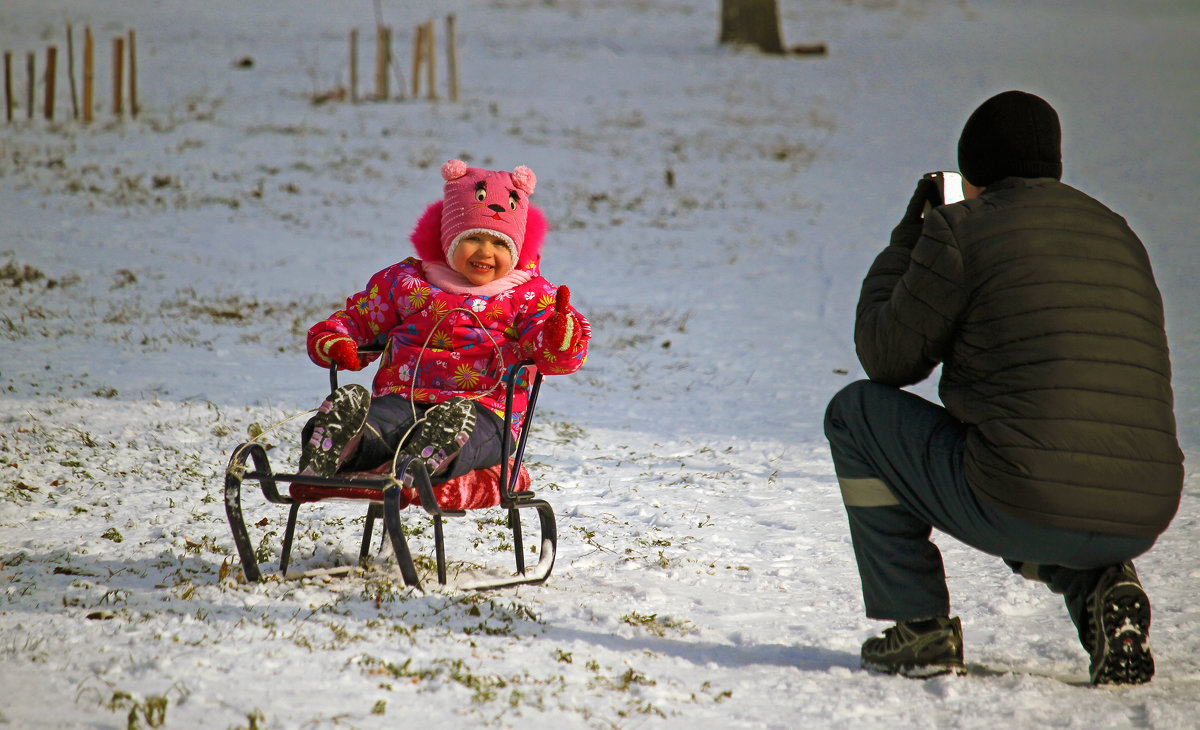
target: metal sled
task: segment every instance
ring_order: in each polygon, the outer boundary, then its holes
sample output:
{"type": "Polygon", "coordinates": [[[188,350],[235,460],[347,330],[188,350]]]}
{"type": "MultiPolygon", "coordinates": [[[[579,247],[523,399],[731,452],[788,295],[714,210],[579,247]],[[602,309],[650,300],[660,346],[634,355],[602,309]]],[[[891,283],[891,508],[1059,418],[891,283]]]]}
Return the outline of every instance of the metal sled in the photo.
{"type": "MultiPolygon", "coordinates": [[[[369,502],[359,554],[360,562],[368,556],[375,520],[383,518],[383,539],[390,541],[405,583],[420,589],[421,585],[407,541],[401,512],[410,501],[403,495],[399,481],[406,470],[414,470],[414,483],[421,508],[432,518],[438,584],[465,589],[485,589],[546,581],[553,567],[557,544],[556,520],[551,505],[528,490],[529,478],[522,462],[538,392],[543,378],[530,360],[509,367],[505,376],[505,424],[512,423],[513,400],[521,375],[527,369],[534,374],[529,393],[528,407],[520,426],[515,452],[512,448],[512,431],[507,427],[503,429],[503,452],[514,456],[491,469],[478,470],[434,488],[423,464],[417,459],[397,465],[395,479],[389,474],[339,474],[333,477],[272,473],[264,445],[254,442],[243,443],[234,450],[225,474],[226,513],[247,581],[257,581],[262,577],[240,505],[243,481],[256,480],[268,502],[290,506],[282,548],[279,573],[286,577],[299,509],[302,504],[335,499],[369,502]],[[439,505],[438,491],[469,478],[486,485],[495,482],[499,500],[496,506],[507,511],[517,571],[479,569],[461,572],[448,584],[442,517],[465,517],[468,509],[446,509],[439,505]],[[527,570],[520,514],[523,509],[535,509],[540,523],[540,544],[537,564],[527,570]],[[290,484],[287,495],[279,492],[279,483],[290,484]]],[[[337,389],[337,369],[330,367],[330,388],[337,389]]],[[[381,352],[381,348],[361,348],[360,353],[381,352]]]]}

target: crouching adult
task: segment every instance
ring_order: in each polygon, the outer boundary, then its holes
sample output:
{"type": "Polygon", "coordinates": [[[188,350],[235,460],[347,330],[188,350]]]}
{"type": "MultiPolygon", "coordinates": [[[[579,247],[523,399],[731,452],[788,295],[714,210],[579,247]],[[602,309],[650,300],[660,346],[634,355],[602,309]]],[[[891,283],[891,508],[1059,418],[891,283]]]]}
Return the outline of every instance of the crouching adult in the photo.
{"type": "Polygon", "coordinates": [[[1013,90],[987,100],[968,118],[957,147],[967,200],[939,207],[934,183],[922,179],[902,220],[864,278],[856,314],[855,345],[869,381],[855,382],[834,396],[826,411],[825,428],[845,504],[868,617],[895,622],[861,647],[864,668],[910,676],[930,676],[963,668],[962,624],[951,613],[941,554],[930,540],[932,527],[1005,562],[1022,577],[1039,580],[1063,596],[1089,660],[1092,683],[1143,683],[1154,674],[1149,642],[1150,604],[1131,561],[1151,547],[1177,512],[1184,475],[1177,437],[1163,306],[1145,248],[1122,217],[1062,181],[1059,116],[1046,100],[1013,90]],[[940,363],[939,406],[901,388],[925,380],[940,363]]]}

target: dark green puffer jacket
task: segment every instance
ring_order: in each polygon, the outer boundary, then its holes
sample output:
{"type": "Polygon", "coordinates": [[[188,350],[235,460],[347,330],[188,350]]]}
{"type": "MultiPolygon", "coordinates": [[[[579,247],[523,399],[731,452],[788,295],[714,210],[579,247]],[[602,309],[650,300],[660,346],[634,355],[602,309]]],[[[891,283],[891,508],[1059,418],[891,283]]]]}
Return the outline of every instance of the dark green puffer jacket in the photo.
{"type": "Polygon", "coordinates": [[[979,198],[933,210],[921,226],[899,226],[863,281],[854,336],[860,361],[871,380],[902,387],[923,380],[941,362],[940,397],[950,414],[969,426],[963,461],[965,479],[980,497],[1001,511],[1045,525],[1141,537],[1160,535],[1177,511],[1183,482],[1183,456],[1178,445],[1162,302],[1144,246],[1122,218],[1081,192],[1053,179],[1008,178],[990,186],[979,198]]]}

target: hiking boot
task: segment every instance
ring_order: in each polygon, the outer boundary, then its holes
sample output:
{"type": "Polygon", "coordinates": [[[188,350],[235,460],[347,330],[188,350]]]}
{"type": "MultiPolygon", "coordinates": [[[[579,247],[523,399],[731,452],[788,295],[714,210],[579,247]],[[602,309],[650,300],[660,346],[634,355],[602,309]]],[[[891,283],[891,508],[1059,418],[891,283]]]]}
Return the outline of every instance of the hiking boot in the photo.
{"type": "Polygon", "coordinates": [[[1149,646],[1148,632],[1151,620],[1150,604],[1131,561],[1110,568],[1102,574],[1088,601],[1087,633],[1085,637],[1091,658],[1089,674],[1092,684],[1139,684],[1149,682],[1154,673],[1154,662],[1149,646]]]}
{"type": "MultiPolygon", "coordinates": [[[[475,409],[472,401],[461,397],[456,397],[432,407],[424,414],[420,428],[410,441],[401,448],[400,455],[412,457],[423,463],[431,477],[443,470],[458,454],[471,435],[476,421],[475,409]]],[[[413,478],[412,471],[406,471],[402,478],[403,485],[410,488],[413,478]]]]}
{"type": "Polygon", "coordinates": [[[348,384],[337,389],[320,406],[317,413],[307,424],[305,431],[312,431],[303,443],[298,472],[328,477],[333,476],[355,446],[365,423],[371,400],[370,392],[360,384],[348,384]]]}
{"type": "Polygon", "coordinates": [[[863,644],[861,655],[863,667],[869,670],[915,678],[926,678],[953,672],[963,673],[964,669],[961,624],[959,618],[934,617],[915,621],[902,621],[884,631],[883,636],[869,639],[863,644]]]}

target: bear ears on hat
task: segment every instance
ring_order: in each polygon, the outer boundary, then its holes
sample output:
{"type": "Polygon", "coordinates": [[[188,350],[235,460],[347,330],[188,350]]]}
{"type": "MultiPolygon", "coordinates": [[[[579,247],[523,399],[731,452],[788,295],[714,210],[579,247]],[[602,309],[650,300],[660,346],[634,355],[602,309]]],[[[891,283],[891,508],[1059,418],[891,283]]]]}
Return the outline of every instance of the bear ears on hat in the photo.
{"type": "MultiPolygon", "coordinates": [[[[536,186],[536,176],[530,168],[522,165],[514,168],[510,175],[515,185],[528,195],[532,195],[536,186]]],[[[442,176],[448,182],[466,176],[468,169],[467,164],[461,160],[452,159],[444,163],[441,169],[442,176]]]]}

